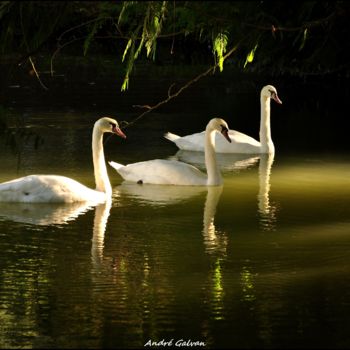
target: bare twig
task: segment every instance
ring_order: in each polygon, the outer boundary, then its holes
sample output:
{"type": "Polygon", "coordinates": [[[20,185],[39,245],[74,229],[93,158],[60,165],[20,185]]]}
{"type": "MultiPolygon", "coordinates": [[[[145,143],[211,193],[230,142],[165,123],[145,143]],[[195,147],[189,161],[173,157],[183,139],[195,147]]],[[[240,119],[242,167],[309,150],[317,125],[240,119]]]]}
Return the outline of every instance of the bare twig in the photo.
{"type": "Polygon", "coordinates": [[[28,58],[32,66],[32,68],[41,86],[46,90],[48,90],[48,89],[43,83],[41,80],[39,75],[36,69],[33,61],[30,55],[29,58],[28,58]]]}
{"type": "Polygon", "coordinates": [[[168,90],[168,97],[172,96],[171,95],[171,90],[175,85],[175,83],[174,83],[172,84],[171,84],[168,90]]]}
{"type": "MultiPolygon", "coordinates": [[[[28,52],[30,51],[29,47],[25,33],[23,22],[22,11],[22,5],[20,5],[20,20],[22,33],[24,41],[26,47],[28,52]]],[[[33,70],[41,86],[46,90],[48,90],[48,89],[43,83],[40,78],[38,73],[36,69],[33,61],[30,55],[28,58],[31,64],[33,70]]]]}
{"type": "Polygon", "coordinates": [[[272,31],[272,33],[274,33],[278,31],[283,32],[288,32],[299,31],[303,29],[319,26],[324,24],[328,22],[334,17],[338,15],[337,11],[334,11],[334,12],[327,16],[327,17],[312,21],[308,22],[296,27],[288,27],[269,25],[265,26],[261,25],[258,25],[250,23],[243,23],[247,26],[266,31],[272,31]]]}
{"type": "MultiPolygon", "coordinates": [[[[171,89],[175,84],[171,85],[168,90],[168,96],[166,99],[159,102],[153,106],[145,105],[132,105],[135,107],[147,109],[130,122],[124,122],[126,128],[134,124],[139,120],[145,115],[153,111],[178,96],[186,89],[202,78],[206,76],[213,71],[218,67],[218,62],[205,71],[186,83],[186,84],[173,93],[171,93],[171,89]]],[[[237,44],[223,56],[224,60],[233,54],[238,48],[239,44],[237,44]]]]}

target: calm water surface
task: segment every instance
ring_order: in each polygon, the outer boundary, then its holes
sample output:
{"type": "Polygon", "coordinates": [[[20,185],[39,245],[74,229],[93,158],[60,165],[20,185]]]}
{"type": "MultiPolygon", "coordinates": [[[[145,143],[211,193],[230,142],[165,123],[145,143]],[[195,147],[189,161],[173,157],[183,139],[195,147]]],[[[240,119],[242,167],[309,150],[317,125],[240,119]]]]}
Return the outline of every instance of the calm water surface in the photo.
{"type": "MultiPolygon", "coordinates": [[[[339,153],[294,154],[278,153],[275,157],[234,155],[218,156],[224,179],[224,187],[206,188],[126,184],[112,168],[108,168],[113,188],[112,202],[95,207],[82,204],[66,205],[0,204],[0,348],[141,348],[149,341],[201,341],[209,348],[345,348],[350,346],[350,157],[339,153]]],[[[25,145],[19,157],[3,146],[0,151],[0,182],[31,173],[49,173],[70,176],[89,186],[94,187],[90,140],[92,124],[96,119],[96,115],[31,113],[26,126],[43,137],[44,142],[36,151],[30,141],[25,145]],[[43,128],[42,120],[50,120],[43,128]]],[[[161,136],[164,131],[175,131],[176,118],[170,118],[160,125],[157,121],[164,120],[165,116],[156,115],[154,124],[142,124],[126,130],[128,140],[111,137],[105,141],[106,159],[122,162],[132,162],[155,158],[177,158],[203,168],[203,154],[179,151],[161,136]]]]}

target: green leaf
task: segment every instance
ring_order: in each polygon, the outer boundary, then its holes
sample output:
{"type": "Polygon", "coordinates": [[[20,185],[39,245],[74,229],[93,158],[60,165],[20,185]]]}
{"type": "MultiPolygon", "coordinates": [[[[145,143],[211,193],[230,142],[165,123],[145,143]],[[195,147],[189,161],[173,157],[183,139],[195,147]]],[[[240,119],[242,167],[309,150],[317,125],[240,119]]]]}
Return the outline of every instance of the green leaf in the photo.
{"type": "Polygon", "coordinates": [[[122,61],[123,63],[125,58],[125,57],[127,53],[133,42],[133,39],[131,38],[129,39],[123,54],[122,61]]]}
{"type": "Polygon", "coordinates": [[[308,32],[308,30],[306,27],[303,33],[303,37],[300,47],[299,46],[299,50],[300,52],[303,48],[305,44],[308,32]]]}
{"type": "Polygon", "coordinates": [[[219,68],[221,73],[223,70],[224,54],[225,54],[228,41],[228,37],[227,34],[223,33],[219,33],[214,39],[213,50],[215,57],[218,61],[219,68]]]}
{"type": "Polygon", "coordinates": [[[244,68],[246,67],[247,63],[252,63],[254,59],[255,52],[258,46],[258,44],[256,44],[254,48],[249,52],[246,58],[245,65],[244,63],[244,68]]]}
{"type": "Polygon", "coordinates": [[[84,42],[84,56],[86,56],[88,50],[93,39],[93,38],[97,31],[100,25],[98,21],[96,21],[93,26],[92,29],[86,38],[84,42]]]}
{"type": "Polygon", "coordinates": [[[126,91],[128,89],[129,77],[130,76],[126,75],[123,82],[121,89],[121,91],[126,91]]]}

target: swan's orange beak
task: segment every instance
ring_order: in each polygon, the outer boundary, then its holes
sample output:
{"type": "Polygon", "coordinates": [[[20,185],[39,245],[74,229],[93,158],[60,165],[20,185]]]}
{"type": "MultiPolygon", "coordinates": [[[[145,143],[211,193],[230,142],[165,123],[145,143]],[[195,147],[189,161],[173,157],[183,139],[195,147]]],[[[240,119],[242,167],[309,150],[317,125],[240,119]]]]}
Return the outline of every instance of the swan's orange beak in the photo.
{"type": "Polygon", "coordinates": [[[271,97],[279,104],[282,104],[282,102],[279,98],[276,92],[274,95],[273,93],[271,97]]]}
{"type": "Polygon", "coordinates": [[[113,127],[112,131],[114,131],[112,132],[123,138],[126,139],[126,136],[119,127],[113,127]]]}

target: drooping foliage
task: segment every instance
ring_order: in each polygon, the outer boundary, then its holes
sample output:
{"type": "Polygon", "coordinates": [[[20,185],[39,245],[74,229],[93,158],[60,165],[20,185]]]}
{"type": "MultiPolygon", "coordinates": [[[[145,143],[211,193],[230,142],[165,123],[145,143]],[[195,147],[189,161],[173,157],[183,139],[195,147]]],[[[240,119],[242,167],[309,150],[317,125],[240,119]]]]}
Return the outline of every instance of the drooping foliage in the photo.
{"type": "Polygon", "coordinates": [[[135,62],[139,60],[163,60],[170,64],[175,63],[190,64],[199,62],[194,53],[200,52],[201,62],[210,65],[216,64],[221,72],[225,68],[225,53],[235,46],[239,47],[230,58],[230,63],[243,71],[267,72],[271,74],[336,74],[349,75],[349,24],[350,4],[346,1],[178,1],[5,1],[0,3],[0,52],[4,54],[15,53],[19,63],[44,51],[56,57],[65,50],[71,50],[77,54],[88,55],[95,52],[106,52],[116,54],[116,60],[122,61],[125,69],[121,90],[126,90],[129,85],[135,62]]]}

